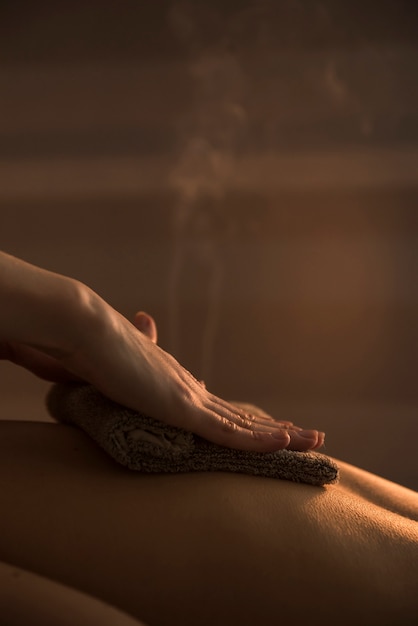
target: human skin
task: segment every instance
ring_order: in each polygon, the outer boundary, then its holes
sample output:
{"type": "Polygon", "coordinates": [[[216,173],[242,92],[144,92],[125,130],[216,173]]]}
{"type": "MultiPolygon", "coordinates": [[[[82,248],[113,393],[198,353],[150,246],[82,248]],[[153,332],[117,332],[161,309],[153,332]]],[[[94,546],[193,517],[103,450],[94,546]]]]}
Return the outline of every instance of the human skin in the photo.
{"type": "Polygon", "coordinates": [[[340,461],[341,483],[320,488],[281,480],[226,473],[204,473],[173,475],[142,475],[119,466],[78,429],[61,424],[5,421],[0,422],[0,561],[28,570],[103,600],[151,626],[252,626],[256,624],[284,623],[298,625],[302,623],[380,626],[416,624],[418,565],[418,494],[340,461]]]}
{"type": "MultiPolygon", "coordinates": [[[[10,571],[23,571],[28,583],[22,591],[22,612],[25,620],[25,598],[32,598],[26,617],[33,620],[37,596],[41,615],[49,594],[54,596],[56,605],[71,601],[79,615],[93,618],[104,606],[89,604],[85,595],[76,600],[76,589],[121,609],[152,626],[200,625],[241,626],[266,623],[366,625],[415,624],[418,607],[415,584],[418,577],[418,494],[340,461],[341,483],[322,488],[278,480],[222,473],[145,476],[118,466],[83,433],[72,427],[48,423],[2,421],[0,425],[0,561],[0,580],[10,584],[10,571]]],[[[147,384],[136,401],[158,412],[167,405],[155,403],[159,391],[165,394],[153,378],[164,371],[173,402],[180,378],[190,385],[175,406],[189,417],[177,425],[192,425],[195,431],[211,409],[213,415],[204,428],[213,438],[244,446],[271,443],[271,439],[247,435],[273,426],[258,416],[243,428],[238,408],[213,397],[204,387],[155,345],[157,331],[151,317],[139,313],[131,324],[83,286],[19,262],[14,275],[1,274],[3,297],[8,290],[17,308],[3,307],[0,316],[3,355],[52,380],[81,378],[91,382],[116,400],[131,387],[106,387],[106,381],[117,364],[140,371],[147,384]],[[96,379],[92,363],[101,363],[105,375],[96,379]],[[234,420],[237,427],[225,431],[223,419],[234,420]],[[116,349],[118,341],[126,344],[121,356],[116,349]],[[13,279],[20,278],[18,293],[13,279]],[[68,336],[62,331],[71,326],[68,336]]],[[[280,427],[289,433],[286,444],[300,450],[300,432],[288,422],[280,427]]],[[[316,432],[304,449],[317,447],[322,438],[316,432]]]]}
{"type": "Polygon", "coordinates": [[[146,626],[142,623],[131,617],[95,598],[52,580],[7,563],[0,562],[0,623],[9,626],[75,626],[146,626]]]}
{"type": "Polygon", "coordinates": [[[0,357],[14,362],[49,380],[83,380],[92,384],[104,394],[117,402],[175,426],[182,427],[218,444],[238,449],[268,452],[285,448],[295,450],[316,449],[323,444],[324,434],[315,430],[304,430],[288,422],[278,422],[269,417],[251,414],[213,394],[169,354],[156,345],[154,340],[115,310],[87,286],[75,280],[40,268],[0,252],[0,357]]]}

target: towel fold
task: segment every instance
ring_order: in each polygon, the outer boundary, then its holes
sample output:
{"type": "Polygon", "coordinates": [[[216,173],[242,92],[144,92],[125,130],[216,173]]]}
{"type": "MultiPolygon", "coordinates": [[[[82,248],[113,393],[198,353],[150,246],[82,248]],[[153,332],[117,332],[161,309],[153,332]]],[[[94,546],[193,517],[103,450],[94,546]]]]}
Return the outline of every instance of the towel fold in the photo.
{"type": "Polygon", "coordinates": [[[51,416],[60,422],[76,425],[86,432],[91,438],[117,462],[131,469],[146,473],[178,473],[202,471],[228,471],[289,480],[318,486],[338,482],[338,466],[328,457],[319,453],[282,450],[271,453],[246,452],[220,446],[183,429],[174,427],[122,406],[108,399],[90,385],[56,384],[49,391],[46,402],[51,416]]]}

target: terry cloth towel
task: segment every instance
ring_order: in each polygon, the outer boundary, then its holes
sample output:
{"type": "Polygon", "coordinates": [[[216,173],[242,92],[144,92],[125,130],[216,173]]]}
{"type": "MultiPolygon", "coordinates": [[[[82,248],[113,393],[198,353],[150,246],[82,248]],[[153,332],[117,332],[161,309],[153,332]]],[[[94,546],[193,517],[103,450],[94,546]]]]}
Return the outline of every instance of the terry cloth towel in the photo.
{"type": "MultiPolygon", "coordinates": [[[[268,453],[246,452],[219,446],[183,429],[171,426],[122,406],[108,399],[90,385],[56,384],[50,390],[47,397],[47,406],[51,416],[60,422],[76,425],[83,430],[116,461],[131,469],[146,473],[181,473],[199,471],[228,471],[289,480],[318,486],[338,482],[338,467],[329,457],[315,452],[299,452],[284,450],[268,453]]],[[[244,407],[265,415],[260,409],[239,403],[244,407]]]]}

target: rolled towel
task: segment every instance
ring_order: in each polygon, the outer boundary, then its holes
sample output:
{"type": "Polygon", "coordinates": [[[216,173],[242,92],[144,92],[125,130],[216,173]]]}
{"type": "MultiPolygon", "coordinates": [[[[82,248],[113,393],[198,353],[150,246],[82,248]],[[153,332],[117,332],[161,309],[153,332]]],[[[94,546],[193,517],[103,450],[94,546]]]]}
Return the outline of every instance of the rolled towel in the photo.
{"type": "MultiPolygon", "coordinates": [[[[130,469],[146,473],[172,473],[226,471],[294,481],[319,486],[338,482],[338,466],[328,456],[314,452],[301,452],[281,450],[270,453],[247,452],[219,446],[183,429],[174,427],[113,402],[90,385],[56,384],[49,391],[46,401],[49,412],[57,421],[78,426],[83,430],[106,452],[116,461],[130,469]]],[[[251,407],[256,411],[265,415],[264,411],[251,407]]]]}

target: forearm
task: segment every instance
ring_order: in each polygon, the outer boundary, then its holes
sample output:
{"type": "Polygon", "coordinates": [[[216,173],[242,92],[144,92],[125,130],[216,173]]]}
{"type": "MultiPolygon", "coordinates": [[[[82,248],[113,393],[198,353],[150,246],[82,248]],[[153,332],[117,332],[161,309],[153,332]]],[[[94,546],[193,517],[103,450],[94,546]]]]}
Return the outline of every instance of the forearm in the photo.
{"type": "Polygon", "coordinates": [[[26,368],[45,379],[55,381],[81,380],[89,383],[114,401],[167,423],[187,429],[220,445],[245,450],[269,452],[286,447],[295,450],[315,449],[323,445],[324,435],[315,430],[303,430],[290,422],[280,423],[268,417],[252,415],[211,393],[171,355],[154,344],[155,339],[148,337],[89,288],[78,281],[34,266],[0,252],[0,356],[26,368]]]}
{"type": "Polygon", "coordinates": [[[4,342],[18,342],[34,347],[54,356],[64,355],[75,351],[89,319],[89,314],[96,305],[97,296],[84,285],[75,280],[37,267],[0,251],[0,340],[4,342]]]}

